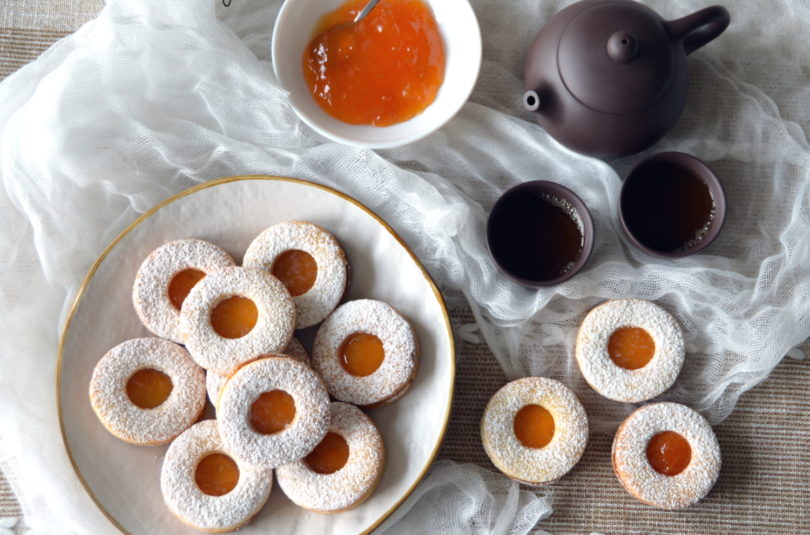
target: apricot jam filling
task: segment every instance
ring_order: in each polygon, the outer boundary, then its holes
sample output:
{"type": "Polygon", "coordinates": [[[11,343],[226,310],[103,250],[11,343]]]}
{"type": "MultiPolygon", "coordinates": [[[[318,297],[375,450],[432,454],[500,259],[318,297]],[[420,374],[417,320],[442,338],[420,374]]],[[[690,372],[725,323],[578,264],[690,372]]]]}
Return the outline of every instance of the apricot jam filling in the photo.
{"type": "Polygon", "coordinates": [[[315,472],[321,474],[330,474],[339,470],[345,466],[349,456],[349,447],[345,439],[339,434],[330,431],[312,452],[305,457],[305,462],[310,469],[315,472]]]}
{"type": "Polygon", "coordinates": [[[655,352],[655,342],[648,332],[643,329],[636,327],[622,327],[613,332],[610,337],[608,343],[608,353],[612,361],[617,365],[626,369],[633,370],[641,368],[647,365],[652,358],[655,352]]]}
{"type": "Polygon", "coordinates": [[[211,496],[222,496],[232,491],[236,486],[239,480],[239,469],[237,465],[229,456],[218,453],[214,453],[208,455],[201,460],[197,466],[195,473],[195,482],[202,492],[211,496]]]}
{"type": "Polygon", "coordinates": [[[233,296],[222,301],[216,305],[211,314],[211,324],[214,330],[222,337],[231,339],[240,338],[248,334],[254,327],[258,318],[258,310],[254,302],[247,298],[239,296],[233,296]]]}
{"type": "Polygon", "coordinates": [[[304,76],[311,93],[320,107],[328,114],[346,123],[385,126],[405,121],[419,114],[433,102],[444,79],[445,67],[445,50],[438,26],[430,8],[423,0],[387,0],[379,4],[360,23],[351,23],[356,14],[365,6],[368,0],[350,0],[321,18],[316,28],[315,35],[304,51],[303,64],[304,76]]]}
{"type": "Polygon", "coordinates": [[[126,385],[126,392],[130,400],[137,406],[143,409],[151,409],[159,406],[167,400],[173,388],[173,384],[170,377],[164,373],[154,369],[148,368],[135,372],[129,379],[126,385]]]}
{"type": "Polygon", "coordinates": [[[646,452],[648,461],[654,470],[664,475],[673,476],[679,474],[689,465],[691,458],[691,448],[689,442],[681,435],[672,431],[664,431],[653,436],[648,443],[646,452]]]}
{"type": "Polygon", "coordinates": [[[554,435],[555,429],[555,424],[554,419],[550,412],[542,406],[532,404],[525,406],[518,411],[514,419],[514,432],[519,441],[525,446],[529,448],[542,448],[549,444],[554,435]]]}
{"type": "Polygon", "coordinates": [[[168,294],[170,301],[176,310],[180,310],[185,299],[191,290],[199,281],[205,277],[205,273],[196,269],[190,268],[179,272],[172,278],[168,286],[168,294]]]}
{"type": "Polygon", "coordinates": [[[384,360],[385,354],[383,344],[376,336],[365,333],[354,333],[346,338],[342,344],[339,350],[340,361],[344,369],[351,375],[361,377],[368,376],[378,369],[384,360]]]}
{"type": "Polygon", "coordinates": [[[262,434],[273,434],[284,430],[294,419],[296,412],[295,404],[293,398],[287,393],[281,390],[275,390],[262,393],[254,402],[251,406],[249,421],[254,430],[262,434]]]}
{"type": "Polygon", "coordinates": [[[292,296],[298,296],[303,294],[310,290],[316,281],[317,275],[317,264],[313,257],[305,251],[297,250],[290,250],[281,254],[274,263],[272,269],[272,274],[281,281],[288,290],[292,296]]]}

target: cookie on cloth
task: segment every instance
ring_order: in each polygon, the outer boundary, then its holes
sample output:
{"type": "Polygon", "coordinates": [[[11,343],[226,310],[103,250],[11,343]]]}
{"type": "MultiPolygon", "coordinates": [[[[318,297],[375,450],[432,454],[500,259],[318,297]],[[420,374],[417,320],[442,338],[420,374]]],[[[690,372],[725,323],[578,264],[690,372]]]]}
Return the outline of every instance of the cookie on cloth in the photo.
{"type": "Polygon", "coordinates": [[[281,280],[292,295],[297,314],[296,329],[308,327],[323,321],[338,304],[348,288],[349,279],[348,274],[349,266],[345,253],[333,235],[319,226],[309,222],[289,221],[271,226],[261,233],[249,246],[244,257],[243,266],[265,269],[281,280]]]}
{"type": "Polygon", "coordinates": [[[124,441],[141,445],[156,445],[168,443],[193,424],[201,416],[205,402],[205,372],[196,364],[182,347],[170,341],[156,338],[136,338],[124,342],[114,347],[101,358],[94,369],[89,388],[90,399],[94,411],[104,426],[114,435],[124,441]]]}
{"type": "Polygon", "coordinates": [[[207,370],[226,376],[241,364],[260,355],[279,352],[288,345],[293,335],[295,322],[295,309],[289,293],[279,280],[262,270],[237,267],[228,267],[209,274],[194,287],[186,298],[180,314],[180,326],[188,351],[197,363],[207,370]]]}
{"type": "Polygon", "coordinates": [[[324,513],[337,513],[356,507],[370,496],[381,479],[385,462],[385,449],[381,434],[371,419],[355,406],[340,402],[334,402],[330,405],[331,419],[328,433],[313,451],[301,460],[279,467],[276,471],[279,485],[292,502],[308,510],[324,513]]]}
{"type": "Polygon", "coordinates": [[[318,329],[313,348],[312,365],[325,381],[332,396],[339,400],[361,406],[379,406],[392,402],[406,393],[415,378],[419,362],[419,345],[414,329],[393,307],[380,301],[365,299],[360,299],[342,304],[328,317],[318,329]]]}
{"type": "Polygon", "coordinates": [[[211,533],[217,533],[234,530],[246,524],[265,504],[271,492],[273,479],[273,471],[243,463],[231,457],[223,446],[216,422],[212,420],[206,420],[194,425],[177,438],[170,446],[163,461],[160,479],[161,489],[166,505],[183,522],[196,529],[211,533]]]}
{"type": "Polygon", "coordinates": [[[146,328],[157,336],[179,343],[185,343],[179,328],[180,310],[185,299],[194,285],[211,272],[235,264],[233,258],[226,252],[215,244],[200,239],[184,239],[169,242],[157,248],[142,263],[135,277],[132,294],[135,311],[146,328]]]}
{"type": "Polygon", "coordinates": [[[623,299],[608,301],[596,307],[588,313],[581,325],[577,336],[575,354],[578,365],[585,379],[592,388],[605,397],[617,401],[635,403],[648,400],[662,393],[671,387],[681,370],[685,356],[685,345],[682,330],[673,317],[662,308],[652,302],[638,299],[623,299]]]}
{"type": "Polygon", "coordinates": [[[632,496],[642,502],[663,509],[676,509],[686,507],[699,501],[710,491],[718,478],[721,465],[721,457],[719,443],[710,425],[699,413],[681,404],[665,402],[646,405],[631,413],[618,429],[614,438],[612,449],[612,464],[619,481],[632,496]]]}
{"type": "Polygon", "coordinates": [[[526,377],[508,383],[496,392],[486,406],[481,422],[481,436],[484,449],[495,466],[508,477],[529,485],[539,485],[558,479],[570,471],[577,463],[584,452],[588,437],[588,421],[584,408],[574,393],[560,382],[544,377],[526,377]]]}

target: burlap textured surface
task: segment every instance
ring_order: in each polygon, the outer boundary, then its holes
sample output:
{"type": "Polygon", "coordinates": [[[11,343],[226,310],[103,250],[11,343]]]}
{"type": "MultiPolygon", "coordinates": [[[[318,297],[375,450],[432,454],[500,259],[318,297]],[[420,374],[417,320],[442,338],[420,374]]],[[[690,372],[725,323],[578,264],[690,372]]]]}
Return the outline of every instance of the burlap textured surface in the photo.
{"type": "MultiPolygon", "coordinates": [[[[807,363],[787,360],[778,367],[766,382],[742,397],[731,417],[716,428],[723,449],[724,465],[718,485],[704,502],[685,512],[659,512],[637,503],[624,493],[610,470],[609,452],[611,435],[593,433],[583,461],[563,480],[538,492],[552,495],[555,513],[537,527],[556,533],[584,533],[595,531],[606,533],[723,533],[799,533],[810,530],[806,513],[810,498],[803,485],[810,466],[806,446],[810,433],[810,417],[805,390],[810,374],[807,363]]],[[[102,4],[94,0],[47,2],[43,0],[18,0],[0,6],[0,78],[34,58],[52,42],[72,31],[95,14],[102,4]]],[[[486,401],[506,380],[499,365],[484,344],[463,343],[460,349],[454,410],[440,457],[460,462],[472,462],[493,470],[482,449],[478,433],[479,418],[486,401]]],[[[20,511],[6,482],[0,479],[0,517],[20,515],[20,511]]],[[[472,323],[472,316],[465,306],[455,303],[451,312],[456,327],[472,323]]],[[[23,486],[34,482],[17,481],[23,486]]]]}

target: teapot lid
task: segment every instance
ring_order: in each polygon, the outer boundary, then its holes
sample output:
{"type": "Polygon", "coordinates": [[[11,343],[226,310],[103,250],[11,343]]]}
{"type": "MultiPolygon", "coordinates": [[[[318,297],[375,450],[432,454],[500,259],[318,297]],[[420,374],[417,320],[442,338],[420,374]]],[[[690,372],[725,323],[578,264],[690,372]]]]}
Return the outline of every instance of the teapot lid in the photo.
{"type": "Polygon", "coordinates": [[[604,2],[584,11],[569,23],[560,40],[557,57],[558,70],[565,85],[575,98],[596,111],[616,115],[629,114],[651,106],[661,97],[669,85],[673,74],[675,59],[673,45],[660,17],[653,11],[640,4],[628,2],[604,2]]]}

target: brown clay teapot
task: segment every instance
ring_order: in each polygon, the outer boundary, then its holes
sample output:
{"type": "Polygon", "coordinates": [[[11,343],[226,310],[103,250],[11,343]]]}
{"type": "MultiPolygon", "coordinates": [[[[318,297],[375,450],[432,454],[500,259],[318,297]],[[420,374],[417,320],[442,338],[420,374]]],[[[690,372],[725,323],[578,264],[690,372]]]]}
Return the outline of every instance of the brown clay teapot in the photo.
{"type": "Polygon", "coordinates": [[[535,38],[526,60],[524,106],[535,113],[538,123],[560,142],[573,150],[597,157],[610,158],[636,153],[652,145],[670,130],[682,112],[686,100],[688,80],[687,55],[714,39],[724,31],[730,22],[730,15],[724,7],[713,6],[676,20],[666,21],[647,6],[628,0],[583,0],[564,9],[551,18],[535,38]]]}

